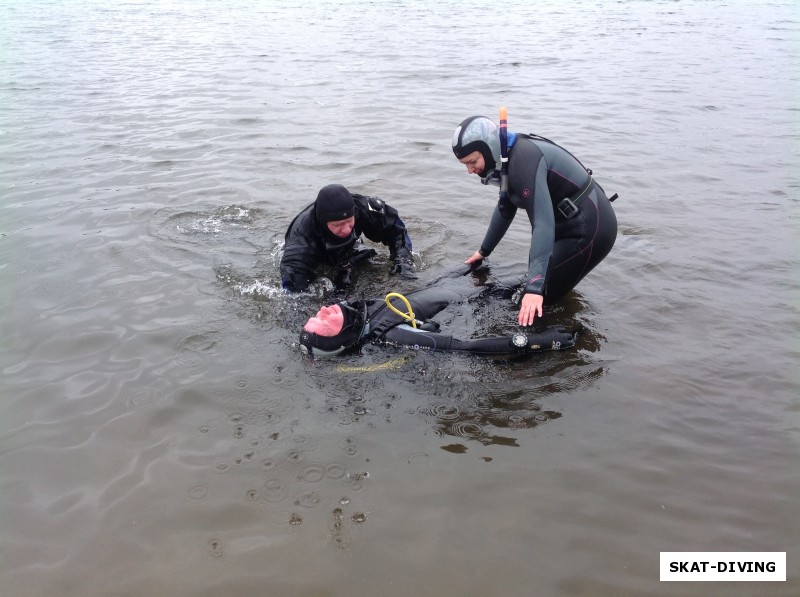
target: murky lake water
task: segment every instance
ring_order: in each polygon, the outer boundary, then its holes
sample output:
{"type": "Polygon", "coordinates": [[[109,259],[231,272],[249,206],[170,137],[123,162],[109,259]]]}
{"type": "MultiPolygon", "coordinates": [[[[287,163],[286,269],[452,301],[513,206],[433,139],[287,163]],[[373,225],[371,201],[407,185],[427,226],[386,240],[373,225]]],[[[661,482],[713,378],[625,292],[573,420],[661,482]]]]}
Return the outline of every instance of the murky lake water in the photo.
{"type": "MultiPolygon", "coordinates": [[[[800,197],[798,102],[799,15],[792,2],[622,2],[571,4],[451,2],[92,2],[4,2],[0,8],[0,185],[0,276],[3,288],[2,399],[0,406],[0,586],[6,595],[659,595],[800,593],[800,510],[798,201],[800,197]],[[510,130],[539,133],[565,145],[590,168],[615,201],[621,231],[611,255],[545,318],[585,329],[575,350],[514,361],[378,349],[316,366],[303,361],[293,345],[303,320],[327,297],[324,283],[307,295],[288,297],[279,288],[278,264],[285,226],[325,183],[337,182],[395,205],[410,228],[422,282],[458,264],[479,246],[496,197],[452,158],[451,130],[469,114],[494,115],[508,105],[510,130]],[[659,583],[660,551],[787,551],[787,583],[659,583]]],[[[461,336],[512,330],[515,310],[503,304],[462,306],[443,321],[461,336]]],[[[490,261],[494,274],[514,273],[524,266],[530,229],[520,216],[490,261]]],[[[383,255],[357,281],[358,296],[415,287],[388,277],[383,255]]]]}

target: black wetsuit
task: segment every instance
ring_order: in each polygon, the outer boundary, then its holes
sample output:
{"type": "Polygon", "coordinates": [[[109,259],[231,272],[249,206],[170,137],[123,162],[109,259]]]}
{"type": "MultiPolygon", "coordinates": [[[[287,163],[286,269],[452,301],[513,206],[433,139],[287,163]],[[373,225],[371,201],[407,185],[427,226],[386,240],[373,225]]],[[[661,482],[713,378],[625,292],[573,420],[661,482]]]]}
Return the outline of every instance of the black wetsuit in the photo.
{"type": "Polygon", "coordinates": [[[602,188],[593,180],[589,171],[569,152],[546,139],[517,134],[508,136],[510,142],[508,168],[508,199],[498,201],[480,250],[482,256],[488,256],[504,236],[519,208],[524,209],[533,228],[528,261],[528,270],[523,282],[525,292],[543,295],[546,303],[557,299],[569,291],[607,255],[613,246],[617,235],[617,221],[612,207],[602,188]]]}
{"type": "Polygon", "coordinates": [[[348,239],[337,239],[317,221],[314,202],[298,214],[287,229],[284,250],[280,265],[282,284],[285,289],[296,292],[305,290],[316,277],[315,270],[319,265],[342,266],[364,247],[360,240],[361,233],[372,241],[381,243],[389,248],[391,260],[411,260],[412,244],[405,227],[396,210],[378,198],[353,194],[355,225],[353,232],[348,239]]]}
{"type": "MultiPolygon", "coordinates": [[[[519,333],[507,336],[470,339],[459,339],[442,332],[432,318],[450,305],[463,303],[470,298],[486,293],[504,292],[491,286],[476,287],[470,277],[465,277],[463,271],[444,276],[427,287],[404,295],[411,305],[417,324],[416,330],[405,318],[390,310],[383,299],[372,299],[350,303],[353,309],[366,315],[357,345],[367,342],[411,347],[415,349],[457,351],[488,355],[522,354],[550,350],[560,350],[572,347],[575,342],[575,335],[561,326],[553,325],[540,332],[519,333]]],[[[394,299],[391,303],[403,313],[406,309],[401,301],[394,299]]]]}

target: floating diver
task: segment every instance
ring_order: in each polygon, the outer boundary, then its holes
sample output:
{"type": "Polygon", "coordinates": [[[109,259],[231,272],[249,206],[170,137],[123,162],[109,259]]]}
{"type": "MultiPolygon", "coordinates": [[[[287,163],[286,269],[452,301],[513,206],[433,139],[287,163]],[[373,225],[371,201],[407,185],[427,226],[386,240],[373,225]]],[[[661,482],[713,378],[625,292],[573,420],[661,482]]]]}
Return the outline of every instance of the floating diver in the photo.
{"type": "Polygon", "coordinates": [[[436,351],[456,351],[487,355],[516,355],[553,350],[564,350],[574,346],[576,334],[559,325],[552,325],[541,331],[521,332],[506,336],[466,339],[460,339],[443,332],[432,318],[451,305],[461,304],[471,298],[486,294],[510,295],[513,289],[500,284],[475,285],[471,277],[466,276],[475,266],[470,266],[435,279],[425,287],[407,294],[389,293],[384,300],[380,298],[339,302],[322,308],[308,320],[300,334],[300,349],[315,359],[336,356],[369,343],[408,347],[419,350],[436,351]],[[397,304],[405,306],[405,313],[397,308],[397,304]]]}

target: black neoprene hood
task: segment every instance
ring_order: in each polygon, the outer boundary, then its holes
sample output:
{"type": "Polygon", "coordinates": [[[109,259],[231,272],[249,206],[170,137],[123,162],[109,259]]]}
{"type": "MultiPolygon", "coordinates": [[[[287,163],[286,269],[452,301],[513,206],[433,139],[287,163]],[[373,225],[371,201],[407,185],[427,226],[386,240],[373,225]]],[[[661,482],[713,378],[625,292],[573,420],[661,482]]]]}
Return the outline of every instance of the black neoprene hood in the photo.
{"type": "Polygon", "coordinates": [[[320,190],[315,202],[316,218],[319,224],[325,225],[327,222],[344,220],[353,216],[355,212],[355,202],[353,196],[346,187],[338,184],[332,184],[324,187],[320,190]]]}
{"type": "Polygon", "coordinates": [[[303,329],[300,334],[299,343],[311,357],[334,356],[353,346],[360,340],[364,327],[364,321],[366,313],[353,308],[344,300],[339,304],[344,318],[342,331],[334,336],[324,336],[303,329]]]}

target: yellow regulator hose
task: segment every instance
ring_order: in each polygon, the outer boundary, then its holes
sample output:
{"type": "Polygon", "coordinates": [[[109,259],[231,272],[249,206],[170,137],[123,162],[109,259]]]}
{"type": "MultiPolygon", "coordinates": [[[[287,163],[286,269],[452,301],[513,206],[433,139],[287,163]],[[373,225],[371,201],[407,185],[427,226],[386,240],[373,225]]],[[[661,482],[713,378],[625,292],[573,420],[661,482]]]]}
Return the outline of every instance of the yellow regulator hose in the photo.
{"type": "Polygon", "coordinates": [[[411,323],[412,327],[417,328],[417,323],[410,303],[406,297],[399,293],[391,292],[386,295],[385,301],[390,310],[399,315],[411,323]],[[407,312],[403,313],[390,302],[392,298],[397,298],[401,300],[407,309],[407,312]]]}

